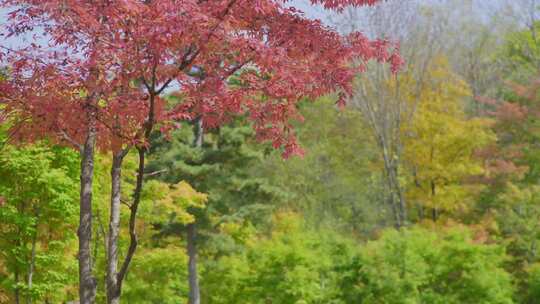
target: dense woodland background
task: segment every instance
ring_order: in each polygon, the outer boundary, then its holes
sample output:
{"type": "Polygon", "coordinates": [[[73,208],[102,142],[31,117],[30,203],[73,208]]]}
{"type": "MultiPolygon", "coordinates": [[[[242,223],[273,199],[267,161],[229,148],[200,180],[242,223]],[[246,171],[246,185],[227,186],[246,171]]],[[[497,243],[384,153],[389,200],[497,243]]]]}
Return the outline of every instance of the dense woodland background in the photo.
{"type": "MultiPolygon", "coordinates": [[[[185,123],[168,138],[153,135],[137,225],[139,246],[123,287],[122,300],[126,303],[186,303],[189,293],[188,258],[196,255],[202,304],[281,303],[410,303],[473,304],[540,303],[540,33],[540,2],[532,0],[512,1],[393,1],[369,8],[347,9],[341,14],[327,14],[325,22],[344,32],[361,29],[371,37],[383,37],[400,41],[400,51],[407,65],[395,76],[385,64],[372,64],[355,80],[354,95],[343,108],[336,105],[336,95],[300,103],[305,121],[296,125],[304,157],[282,158],[282,152],[256,139],[247,119],[239,118],[225,126],[205,131],[203,146],[192,145],[198,135],[197,124],[185,123]]],[[[42,141],[27,146],[7,142],[7,126],[0,126],[0,269],[0,303],[56,303],[67,303],[78,298],[77,248],[79,155],[71,149],[42,141]]],[[[92,253],[98,285],[97,303],[105,303],[105,271],[110,191],[110,157],[98,154],[94,182],[94,224],[92,253]]],[[[136,183],[137,153],[130,153],[124,164],[124,184],[122,196],[128,198],[136,183]]],[[[127,252],[129,212],[121,213],[120,256],[127,252]]],[[[167,100],[173,104],[178,97],[172,94],[167,100]]]]}

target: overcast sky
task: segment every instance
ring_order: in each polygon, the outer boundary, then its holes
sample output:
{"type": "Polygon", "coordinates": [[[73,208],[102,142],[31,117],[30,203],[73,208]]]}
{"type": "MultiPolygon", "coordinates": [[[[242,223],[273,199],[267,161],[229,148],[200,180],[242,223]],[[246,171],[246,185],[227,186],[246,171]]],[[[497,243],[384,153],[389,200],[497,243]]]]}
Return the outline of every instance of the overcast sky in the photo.
{"type": "MultiPolygon", "coordinates": [[[[325,10],[320,6],[314,6],[310,4],[309,0],[292,0],[291,5],[299,9],[305,13],[307,17],[312,18],[320,19],[325,21],[325,10]]],[[[14,39],[2,39],[0,36],[0,43],[5,46],[10,47],[16,47],[19,43],[14,39]]],[[[7,16],[7,11],[4,9],[0,9],[0,24],[7,16]]]]}
{"type": "MultiPolygon", "coordinates": [[[[456,3],[469,6],[470,5],[472,10],[474,10],[476,14],[485,17],[494,12],[499,10],[506,4],[510,3],[514,6],[522,9],[529,6],[530,3],[534,3],[537,1],[540,5],[540,0],[454,0],[456,3]]],[[[328,17],[330,13],[322,8],[322,6],[315,6],[311,5],[309,0],[292,0],[288,3],[293,6],[304,12],[307,17],[321,20],[326,23],[328,23],[328,17]]],[[[420,3],[430,4],[439,3],[449,0],[392,0],[395,1],[417,1],[420,3]]],[[[5,46],[12,46],[20,44],[12,39],[7,40],[0,38],[1,44],[5,46]]],[[[6,19],[6,10],[0,9],[0,22],[6,19]]],[[[530,10],[524,9],[525,13],[530,10]]]]}
{"type": "Polygon", "coordinates": [[[319,5],[315,6],[311,5],[309,1],[307,0],[294,0],[290,2],[292,5],[301,10],[309,17],[323,20],[325,17],[325,10],[320,6],[319,5]]]}

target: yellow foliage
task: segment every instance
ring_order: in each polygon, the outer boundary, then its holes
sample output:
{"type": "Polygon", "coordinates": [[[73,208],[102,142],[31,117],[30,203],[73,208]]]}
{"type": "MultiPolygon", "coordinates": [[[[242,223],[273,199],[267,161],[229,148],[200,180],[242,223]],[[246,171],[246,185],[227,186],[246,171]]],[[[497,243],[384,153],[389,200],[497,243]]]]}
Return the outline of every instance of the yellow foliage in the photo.
{"type": "MultiPolygon", "coordinates": [[[[402,129],[404,141],[404,156],[408,169],[412,172],[408,185],[407,195],[410,201],[415,202],[425,207],[448,211],[466,210],[474,195],[479,189],[480,185],[469,182],[470,178],[483,173],[481,161],[473,156],[474,151],[486,145],[496,138],[489,129],[489,120],[477,118],[468,118],[464,110],[464,100],[471,95],[468,87],[465,82],[451,72],[447,62],[444,58],[438,58],[427,71],[424,83],[422,83],[420,92],[408,94],[405,100],[415,107],[414,117],[411,123],[402,129]]],[[[405,80],[408,85],[416,85],[409,75],[404,75],[405,80]]]]}
{"type": "Polygon", "coordinates": [[[155,205],[153,217],[156,218],[168,219],[171,215],[175,217],[178,222],[185,224],[192,223],[195,219],[193,215],[189,213],[189,208],[196,208],[200,209],[205,208],[208,199],[208,195],[203,193],[197,192],[189,183],[182,181],[174,185],[169,185],[159,181],[153,180],[148,182],[145,187],[145,199],[154,201],[155,205]]]}
{"type": "Polygon", "coordinates": [[[286,234],[291,232],[300,230],[302,225],[304,224],[299,214],[292,211],[282,211],[274,213],[272,217],[273,230],[273,234],[286,234]]]}
{"type": "Polygon", "coordinates": [[[222,233],[230,236],[239,243],[244,244],[248,244],[256,234],[256,229],[250,222],[246,221],[239,222],[233,221],[235,222],[224,222],[219,225],[220,231],[222,233]]]}

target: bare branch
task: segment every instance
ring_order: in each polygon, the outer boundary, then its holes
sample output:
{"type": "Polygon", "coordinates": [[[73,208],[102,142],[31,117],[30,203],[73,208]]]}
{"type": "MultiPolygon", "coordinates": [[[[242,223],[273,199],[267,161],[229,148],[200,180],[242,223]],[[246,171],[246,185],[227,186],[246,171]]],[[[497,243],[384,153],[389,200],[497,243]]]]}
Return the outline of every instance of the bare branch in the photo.
{"type": "Polygon", "coordinates": [[[148,177],[150,177],[155,176],[168,171],[168,169],[163,169],[161,170],[155,171],[153,172],[143,174],[148,177]]]}
{"type": "Polygon", "coordinates": [[[82,150],[83,149],[83,145],[82,145],[77,142],[67,134],[64,130],[63,130],[61,128],[59,132],[63,139],[71,144],[77,148],[78,150],[82,150]]]}

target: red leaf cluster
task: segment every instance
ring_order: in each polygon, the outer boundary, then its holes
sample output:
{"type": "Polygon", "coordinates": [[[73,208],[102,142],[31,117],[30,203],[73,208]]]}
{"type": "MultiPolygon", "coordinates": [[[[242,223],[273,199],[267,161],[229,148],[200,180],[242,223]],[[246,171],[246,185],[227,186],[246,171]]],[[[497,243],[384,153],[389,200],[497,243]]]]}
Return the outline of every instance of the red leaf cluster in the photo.
{"type": "Polygon", "coordinates": [[[522,85],[511,82],[506,82],[507,86],[511,89],[514,96],[512,101],[502,101],[478,96],[477,100],[486,107],[485,113],[495,119],[495,124],[492,126],[498,137],[497,145],[490,146],[476,153],[485,160],[486,176],[486,182],[493,183],[507,179],[522,179],[529,170],[524,159],[526,155],[525,151],[530,151],[535,149],[534,137],[537,130],[536,123],[540,117],[540,103],[538,103],[538,91],[540,88],[540,80],[535,79],[526,85],[522,85]]]}
{"type": "MultiPolygon", "coordinates": [[[[144,144],[141,131],[150,121],[166,132],[175,122],[201,117],[207,127],[217,127],[236,115],[246,114],[252,121],[259,139],[272,141],[274,146],[283,148],[286,155],[299,152],[290,120],[299,119],[296,103],[304,97],[313,98],[338,90],[342,99],[351,92],[351,80],[364,67],[350,64],[353,59],[372,60],[390,63],[395,72],[402,64],[396,46],[385,40],[369,40],[359,32],[343,37],[317,20],[308,19],[293,8],[287,8],[284,0],[219,0],[211,1],[189,0],[94,0],[0,0],[1,7],[10,8],[9,20],[1,26],[5,35],[41,35],[35,41],[15,50],[0,50],[9,67],[9,90],[2,88],[2,97],[7,105],[3,112],[16,113],[19,137],[27,139],[55,136],[59,139],[66,135],[81,143],[89,111],[96,113],[99,145],[103,150],[115,149],[122,144],[144,144]],[[172,89],[177,90],[178,103],[173,106],[159,96],[172,89]]],[[[348,5],[373,5],[377,0],[312,0],[312,3],[339,10],[348,5]]]]}

